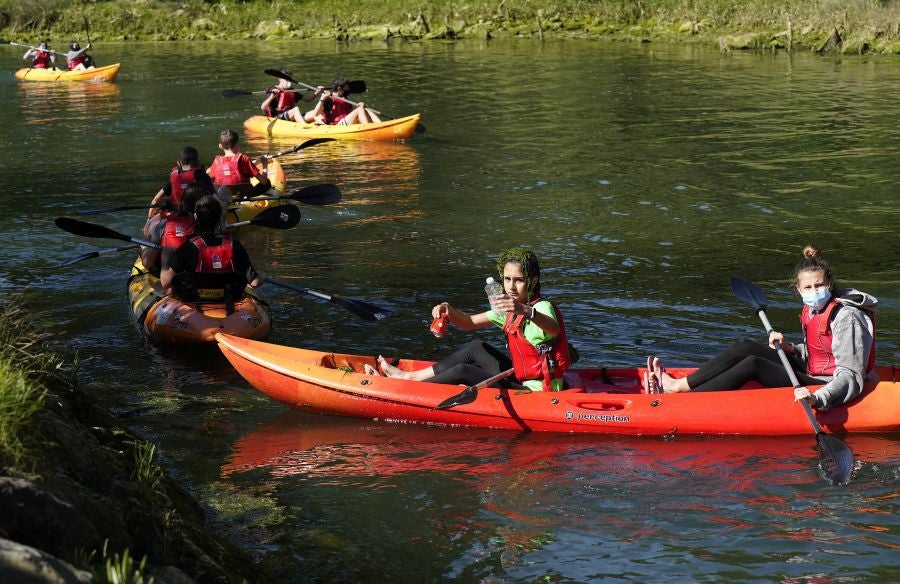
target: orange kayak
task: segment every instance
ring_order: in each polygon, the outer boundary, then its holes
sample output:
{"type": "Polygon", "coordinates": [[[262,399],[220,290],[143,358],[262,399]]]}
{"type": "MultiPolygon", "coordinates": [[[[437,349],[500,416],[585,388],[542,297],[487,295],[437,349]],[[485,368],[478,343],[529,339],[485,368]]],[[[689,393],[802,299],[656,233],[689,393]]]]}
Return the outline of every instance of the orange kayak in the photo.
{"type": "Polygon", "coordinates": [[[74,71],[69,71],[62,69],[46,69],[24,68],[15,72],[15,77],[20,80],[43,81],[74,81],[97,82],[109,82],[114,81],[119,71],[121,64],[117,63],[111,65],[89,69],[74,71]]]}
{"type": "Polygon", "coordinates": [[[254,116],[244,121],[244,128],[248,132],[276,137],[318,138],[323,137],[339,139],[387,141],[409,139],[413,134],[420,118],[420,113],[405,117],[383,121],[378,123],[343,125],[299,124],[293,121],[270,118],[263,116],[254,116]]]}
{"type": "Polygon", "coordinates": [[[268,305],[248,286],[243,299],[234,303],[231,311],[222,303],[187,304],[172,296],[162,294],[158,278],[149,272],[138,257],[132,268],[128,284],[128,298],[133,317],[150,340],[174,344],[189,343],[212,343],[217,332],[226,332],[240,337],[261,338],[270,331],[271,321],[268,305]]]}
{"type": "MultiPolygon", "coordinates": [[[[474,402],[436,411],[436,405],[464,389],[460,386],[394,379],[364,373],[364,364],[377,365],[374,357],[305,350],[219,334],[215,335],[221,350],[239,373],[257,390],[294,409],[315,413],[377,419],[390,421],[550,432],[638,435],[693,435],[716,434],[753,435],[804,435],[813,431],[803,408],[794,402],[792,387],[744,389],[733,391],[668,394],[642,394],[640,380],[643,368],[595,368],[570,370],[565,376],[569,389],[559,392],[536,392],[490,388],[480,389],[474,402]]],[[[878,367],[880,381],[867,383],[863,395],[849,404],[815,414],[826,433],[900,432],[900,388],[895,367],[878,367]]],[[[401,359],[397,366],[407,371],[429,366],[433,362],[401,359]]],[[[687,375],[694,369],[668,369],[675,376],[687,375]]]]}

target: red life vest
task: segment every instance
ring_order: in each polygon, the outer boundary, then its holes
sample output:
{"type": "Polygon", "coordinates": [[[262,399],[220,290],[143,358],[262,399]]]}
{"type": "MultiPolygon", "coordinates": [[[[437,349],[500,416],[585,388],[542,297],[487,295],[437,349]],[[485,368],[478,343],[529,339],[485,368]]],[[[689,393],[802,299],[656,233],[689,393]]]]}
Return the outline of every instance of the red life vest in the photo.
{"type": "Polygon", "coordinates": [[[278,96],[278,98],[275,109],[275,116],[293,108],[297,101],[297,94],[294,92],[289,92],[282,90],[278,96]]]}
{"type": "MultiPolygon", "coordinates": [[[[539,379],[543,380],[543,391],[553,391],[552,379],[562,379],[565,372],[570,367],[567,338],[562,314],[554,304],[553,306],[559,326],[559,333],[554,339],[552,345],[540,349],[531,344],[525,337],[522,324],[525,316],[508,313],[503,329],[507,336],[508,347],[513,363],[516,378],[520,381],[539,379]]],[[[533,306],[542,299],[538,298],[529,303],[533,306]]]]}
{"type": "Polygon", "coordinates": [[[188,186],[197,182],[196,179],[198,172],[205,172],[205,169],[201,166],[198,168],[193,168],[184,170],[180,169],[177,166],[172,169],[169,179],[171,189],[170,198],[172,203],[176,206],[180,204],[184,191],[188,186]]]}
{"type": "Polygon", "coordinates": [[[43,51],[38,50],[36,55],[33,59],[32,64],[32,68],[41,69],[45,69],[50,67],[51,63],[51,57],[50,53],[43,51]]]}
{"type": "Polygon", "coordinates": [[[224,235],[220,244],[213,246],[208,245],[200,236],[191,237],[190,241],[197,247],[199,253],[195,272],[211,273],[228,272],[234,272],[233,255],[233,243],[230,235],[224,235]]]}
{"type": "MultiPolygon", "coordinates": [[[[831,326],[832,317],[835,310],[843,305],[833,297],[824,308],[817,313],[813,314],[809,306],[804,305],[800,315],[801,324],[807,348],[808,356],[807,370],[810,375],[817,376],[832,376],[836,368],[836,365],[832,347],[833,337],[831,326]]],[[[873,341],[866,367],[866,372],[871,371],[875,365],[874,331],[873,332],[873,341]]]]}
{"type": "Polygon", "coordinates": [[[216,157],[211,167],[213,182],[217,185],[232,185],[241,184],[249,182],[250,177],[245,177],[241,174],[239,162],[246,157],[248,165],[253,166],[248,157],[241,153],[228,157],[221,155],[216,157]]]}
{"type": "Polygon", "coordinates": [[[325,112],[325,120],[328,125],[335,125],[352,112],[353,106],[347,102],[337,98],[333,98],[331,102],[331,110],[325,112]]]}
{"type": "Polygon", "coordinates": [[[173,214],[169,214],[166,219],[166,223],[160,241],[162,247],[178,248],[191,236],[195,222],[195,218],[191,215],[184,217],[173,214]]]}
{"type": "Polygon", "coordinates": [[[78,65],[82,64],[86,64],[87,58],[86,53],[82,53],[78,56],[69,61],[67,66],[67,70],[71,70],[75,69],[78,65]]]}

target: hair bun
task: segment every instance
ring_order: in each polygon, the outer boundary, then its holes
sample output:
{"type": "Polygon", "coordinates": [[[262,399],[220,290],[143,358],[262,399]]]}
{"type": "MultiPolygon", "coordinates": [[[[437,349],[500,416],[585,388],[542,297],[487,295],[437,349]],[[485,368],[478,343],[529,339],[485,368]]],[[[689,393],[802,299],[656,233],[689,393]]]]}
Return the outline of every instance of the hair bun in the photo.
{"type": "Polygon", "coordinates": [[[812,245],[807,245],[803,250],[803,256],[806,258],[813,258],[822,259],[822,255],[820,249],[812,245]]]}

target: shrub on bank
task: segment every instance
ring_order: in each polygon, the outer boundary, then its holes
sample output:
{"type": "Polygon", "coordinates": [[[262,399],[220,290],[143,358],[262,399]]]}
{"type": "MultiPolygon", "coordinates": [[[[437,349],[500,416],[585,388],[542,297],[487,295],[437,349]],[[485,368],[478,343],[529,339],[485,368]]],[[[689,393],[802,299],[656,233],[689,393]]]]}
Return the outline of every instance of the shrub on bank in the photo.
{"type": "Polygon", "coordinates": [[[362,3],[354,0],[188,0],[184,1],[100,0],[77,2],[69,0],[0,0],[0,34],[26,40],[48,38],[56,43],[86,37],[83,16],[89,17],[92,40],[172,40],[265,38],[329,38],[338,40],[433,39],[488,38],[495,36],[558,37],[570,36],[640,41],[701,42],[723,45],[723,38],[760,37],[750,48],[822,49],[833,35],[854,40],[844,47],[839,43],[826,47],[830,50],[845,52],[895,52],[900,39],[900,0],[823,0],[797,3],[786,0],[637,0],[629,3],[619,0],[472,0],[462,3],[451,0],[386,0],[362,3]]]}

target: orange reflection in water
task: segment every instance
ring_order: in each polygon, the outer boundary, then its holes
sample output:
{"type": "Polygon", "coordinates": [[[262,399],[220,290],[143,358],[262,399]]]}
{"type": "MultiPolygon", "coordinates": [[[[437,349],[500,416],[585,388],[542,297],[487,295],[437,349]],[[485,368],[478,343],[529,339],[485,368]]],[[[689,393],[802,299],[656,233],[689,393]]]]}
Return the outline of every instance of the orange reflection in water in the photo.
{"type": "Polygon", "coordinates": [[[25,124],[37,124],[54,123],[66,119],[85,120],[108,119],[120,114],[122,110],[121,89],[116,83],[68,82],[29,82],[17,84],[20,97],[20,110],[25,124]]]}

